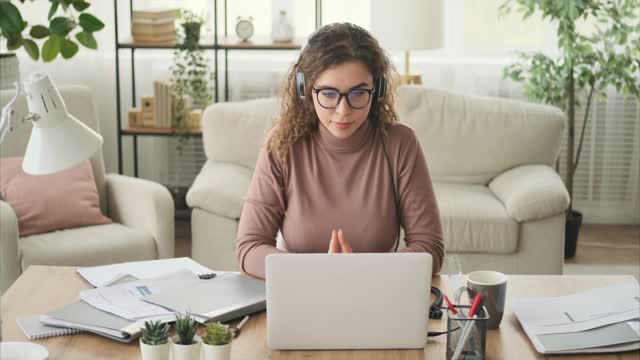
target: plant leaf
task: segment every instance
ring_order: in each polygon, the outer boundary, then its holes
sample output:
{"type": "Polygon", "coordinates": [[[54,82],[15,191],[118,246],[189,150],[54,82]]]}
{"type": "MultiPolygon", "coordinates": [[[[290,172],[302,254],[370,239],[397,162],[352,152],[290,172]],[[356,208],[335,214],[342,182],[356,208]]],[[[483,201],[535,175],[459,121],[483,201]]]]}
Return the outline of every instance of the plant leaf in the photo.
{"type": "Polygon", "coordinates": [[[84,46],[91,49],[97,49],[97,43],[95,39],[92,34],[93,33],[83,31],[76,34],[76,39],[84,46]]]}
{"type": "Polygon", "coordinates": [[[85,32],[95,32],[100,30],[105,27],[103,23],[93,15],[86,13],[84,13],[79,16],[79,23],[85,32]]]}
{"type": "Polygon", "coordinates": [[[23,45],[26,51],[32,59],[37,61],[39,58],[39,49],[37,45],[34,41],[29,39],[25,39],[23,42],[23,45]]]}
{"type": "Polygon", "coordinates": [[[79,47],[76,43],[69,39],[64,39],[63,42],[60,52],[63,57],[63,58],[68,59],[72,57],[78,52],[79,48],[79,47]]]}
{"type": "Polygon", "coordinates": [[[45,62],[49,62],[53,60],[57,56],[60,51],[62,39],[58,35],[52,34],[45,42],[42,49],[42,57],[45,62]]]}
{"type": "Polygon", "coordinates": [[[50,23],[49,30],[52,34],[57,34],[63,36],[68,35],[71,30],[76,27],[76,24],[70,19],[66,17],[57,17],[52,19],[50,23]]]}
{"type": "Polygon", "coordinates": [[[91,5],[83,0],[76,0],[73,2],[73,6],[77,11],[81,12],[88,8],[91,5]]]}
{"type": "Polygon", "coordinates": [[[69,6],[71,5],[72,1],[73,0],[59,0],[61,3],[64,11],[66,12],[69,6]]]}
{"type": "Polygon", "coordinates": [[[30,33],[29,33],[31,37],[38,39],[42,39],[50,35],[48,28],[42,25],[36,25],[31,28],[30,33]]]}
{"type": "Polygon", "coordinates": [[[48,21],[49,19],[50,21],[57,11],[59,6],[59,1],[57,0],[51,0],[51,6],[48,15],[48,21]]]}
{"type": "Polygon", "coordinates": [[[19,49],[22,45],[22,41],[23,39],[20,33],[16,34],[11,34],[7,39],[7,49],[10,50],[14,50],[19,49]]]}
{"type": "Polygon", "coordinates": [[[15,5],[7,1],[0,1],[0,29],[13,33],[20,33],[24,28],[24,21],[21,16],[20,12],[15,5]]]}

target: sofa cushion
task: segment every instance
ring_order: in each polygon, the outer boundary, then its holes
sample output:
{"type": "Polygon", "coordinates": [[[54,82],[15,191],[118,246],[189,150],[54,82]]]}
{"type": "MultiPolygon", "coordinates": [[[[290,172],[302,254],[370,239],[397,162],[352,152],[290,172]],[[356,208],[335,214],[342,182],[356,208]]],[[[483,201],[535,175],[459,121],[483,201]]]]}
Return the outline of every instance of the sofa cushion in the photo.
{"type": "Polygon", "coordinates": [[[515,252],[517,248],[519,232],[519,224],[507,214],[506,210],[500,201],[495,196],[488,187],[480,185],[452,184],[434,183],[435,192],[440,210],[443,228],[443,235],[447,251],[506,254],[515,252]]]}
{"type": "Polygon", "coordinates": [[[24,172],[22,168],[22,157],[0,159],[0,197],[13,208],[17,217],[21,237],[36,234],[63,229],[110,223],[112,221],[101,213],[98,194],[91,164],[86,160],[77,165],[70,168],[56,173],[44,175],[31,175],[24,172]]]}
{"type": "Polygon", "coordinates": [[[139,229],[129,228],[117,223],[90,226],[29,236],[21,238],[19,242],[19,249],[21,256],[21,266],[23,270],[32,265],[79,266],[92,266],[131,261],[156,259],[157,255],[155,242],[151,234],[139,229]]]}
{"type": "Polygon", "coordinates": [[[539,220],[560,214],[566,210],[570,203],[570,196],[560,176],[551,167],[544,165],[525,165],[509,170],[492,180],[489,187],[492,191],[504,205],[508,214],[519,222],[539,220]]]}
{"type": "Polygon", "coordinates": [[[280,108],[278,99],[273,98],[236,102],[221,102],[210,105],[203,114],[202,127],[204,149],[208,160],[219,162],[232,163],[254,169],[261,146],[264,144],[265,137],[275,118],[279,113],[280,108]],[[242,142],[240,147],[238,141],[242,142]]]}
{"type": "Polygon", "coordinates": [[[400,120],[414,129],[422,146],[435,182],[487,185],[490,180],[507,170],[519,165],[530,164],[541,164],[552,165],[559,154],[564,125],[566,117],[561,110],[550,106],[505,99],[464,95],[418,86],[405,86],[398,89],[396,108],[400,120]]]}
{"type": "Polygon", "coordinates": [[[207,161],[204,165],[187,194],[186,200],[190,208],[198,208],[209,212],[218,215],[233,219],[239,219],[241,211],[253,172],[251,169],[233,164],[207,161]]]}

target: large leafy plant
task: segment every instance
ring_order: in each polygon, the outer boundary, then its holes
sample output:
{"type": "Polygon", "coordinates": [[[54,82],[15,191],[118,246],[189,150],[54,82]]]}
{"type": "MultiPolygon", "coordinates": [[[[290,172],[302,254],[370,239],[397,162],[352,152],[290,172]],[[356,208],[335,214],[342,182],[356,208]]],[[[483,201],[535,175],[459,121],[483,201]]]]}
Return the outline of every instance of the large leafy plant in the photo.
{"type": "Polygon", "coordinates": [[[580,158],[590,108],[595,99],[606,99],[608,88],[612,86],[627,96],[634,96],[640,100],[640,0],[506,0],[500,7],[501,15],[507,14],[515,8],[525,19],[537,13],[557,26],[557,44],[560,54],[553,58],[541,52],[525,53],[519,51],[517,61],[504,68],[504,76],[522,84],[526,96],[531,99],[554,105],[566,111],[568,120],[566,168],[565,184],[573,201],[573,180],[580,158]],[[577,150],[574,155],[576,120],[576,107],[582,107],[584,114],[577,150]],[[582,31],[578,23],[581,19],[587,24],[582,31]]]}
{"type": "MultiPolygon", "coordinates": [[[[37,60],[42,56],[43,61],[48,62],[54,60],[59,54],[66,59],[73,57],[79,50],[78,43],[90,49],[97,49],[97,42],[92,34],[104,28],[104,24],[97,18],[86,11],[90,6],[89,2],[82,0],[49,0],[50,6],[47,18],[48,24],[44,25],[40,24],[30,25],[22,18],[20,10],[13,4],[7,0],[0,0],[0,38],[6,38],[7,50],[16,50],[23,47],[32,59],[37,60]],[[35,40],[45,40],[41,51],[35,40]]],[[[26,0],[20,0],[22,4],[26,0]]]]}

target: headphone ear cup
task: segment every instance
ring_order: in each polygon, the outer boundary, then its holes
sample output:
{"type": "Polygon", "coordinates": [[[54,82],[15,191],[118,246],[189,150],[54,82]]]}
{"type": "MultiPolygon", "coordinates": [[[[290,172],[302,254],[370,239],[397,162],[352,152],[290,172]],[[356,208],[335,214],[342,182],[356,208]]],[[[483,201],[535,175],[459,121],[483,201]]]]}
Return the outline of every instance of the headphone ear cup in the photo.
{"type": "Polygon", "coordinates": [[[301,99],[305,99],[305,77],[303,72],[299,70],[298,70],[296,74],[296,87],[298,95],[301,99]]]}
{"type": "Polygon", "coordinates": [[[386,79],[383,75],[381,77],[377,79],[376,84],[377,100],[379,101],[383,100],[384,97],[386,93],[387,84],[386,79]]]}

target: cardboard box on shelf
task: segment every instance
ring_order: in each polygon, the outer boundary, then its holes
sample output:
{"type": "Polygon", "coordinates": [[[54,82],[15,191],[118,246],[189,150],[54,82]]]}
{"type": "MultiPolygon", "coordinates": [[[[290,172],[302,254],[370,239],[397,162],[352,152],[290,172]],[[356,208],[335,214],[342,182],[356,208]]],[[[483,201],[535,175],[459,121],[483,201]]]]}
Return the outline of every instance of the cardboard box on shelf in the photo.
{"type": "Polygon", "coordinates": [[[149,113],[153,114],[155,106],[155,98],[152,96],[143,96],[141,99],[141,109],[143,113],[149,113]]]}
{"type": "Polygon", "coordinates": [[[189,112],[189,114],[187,118],[187,126],[190,128],[195,129],[199,129],[201,126],[200,122],[201,120],[202,114],[202,110],[200,109],[194,109],[189,112]]]}
{"type": "Polygon", "coordinates": [[[142,111],[138,108],[130,108],[128,112],[128,124],[129,128],[143,127],[143,124],[142,111]]]}

